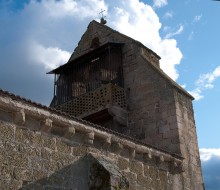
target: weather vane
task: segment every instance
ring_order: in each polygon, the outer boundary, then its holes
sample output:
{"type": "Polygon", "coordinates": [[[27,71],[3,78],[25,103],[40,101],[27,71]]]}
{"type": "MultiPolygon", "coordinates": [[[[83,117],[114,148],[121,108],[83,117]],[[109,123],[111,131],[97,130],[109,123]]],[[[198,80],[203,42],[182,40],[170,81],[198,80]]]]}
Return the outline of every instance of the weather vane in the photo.
{"type": "Polygon", "coordinates": [[[106,11],[102,9],[101,8],[101,12],[98,14],[102,14],[101,15],[100,23],[102,24],[106,24],[107,22],[105,19],[106,15],[105,17],[103,13],[106,11]]]}

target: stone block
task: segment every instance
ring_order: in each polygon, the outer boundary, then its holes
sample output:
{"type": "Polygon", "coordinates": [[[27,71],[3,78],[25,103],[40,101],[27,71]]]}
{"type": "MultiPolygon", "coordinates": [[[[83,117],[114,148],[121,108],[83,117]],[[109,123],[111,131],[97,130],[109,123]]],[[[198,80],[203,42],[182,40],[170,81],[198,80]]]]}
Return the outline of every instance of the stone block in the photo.
{"type": "Polygon", "coordinates": [[[42,120],[40,123],[40,130],[44,132],[50,132],[50,131],[52,127],[52,120],[47,118],[47,119],[42,120]]]}
{"type": "Polygon", "coordinates": [[[13,172],[15,179],[16,179],[20,181],[32,181],[32,170],[30,169],[18,167],[15,167],[14,170],[14,174],[13,172]]]}
{"type": "Polygon", "coordinates": [[[143,175],[144,173],[144,167],[142,162],[134,160],[130,161],[130,171],[136,173],[138,175],[143,175]]]}
{"type": "Polygon", "coordinates": [[[118,157],[118,165],[117,163],[118,167],[122,170],[125,170],[129,168],[129,160],[122,157],[118,157]]]}
{"type": "Polygon", "coordinates": [[[7,189],[13,190],[17,190],[22,188],[22,181],[14,179],[11,179],[8,185],[7,189]]]}
{"type": "Polygon", "coordinates": [[[54,152],[51,152],[51,159],[55,161],[59,161],[62,160],[63,155],[56,151],[52,151],[54,152]]]}
{"type": "Polygon", "coordinates": [[[44,169],[49,173],[53,173],[59,170],[59,164],[55,161],[51,161],[53,160],[47,161],[45,159],[43,166],[44,164],[44,169]]]}
{"type": "Polygon", "coordinates": [[[47,180],[47,178],[49,175],[50,174],[42,170],[36,170],[34,167],[33,172],[33,181],[40,180],[41,180],[41,183],[43,183],[43,179],[46,180],[47,180]]]}
{"type": "Polygon", "coordinates": [[[67,144],[59,139],[57,139],[56,144],[56,150],[60,153],[71,154],[71,147],[67,144]]]}
{"type": "Polygon", "coordinates": [[[158,174],[159,171],[157,167],[149,166],[149,176],[152,180],[156,180],[159,179],[159,172],[158,174]]]}
{"type": "Polygon", "coordinates": [[[16,128],[15,135],[15,141],[27,144],[27,145],[32,144],[33,138],[34,138],[33,135],[34,137],[34,132],[30,131],[24,129],[16,128]]]}
{"type": "Polygon", "coordinates": [[[41,137],[43,141],[43,147],[45,147],[49,148],[53,150],[55,150],[57,145],[56,144],[56,138],[54,137],[50,137],[42,135],[41,136],[41,137]]]}
{"type": "Polygon", "coordinates": [[[72,150],[72,155],[75,156],[82,156],[86,154],[88,150],[89,149],[85,146],[80,146],[76,147],[73,147],[72,150]]]}
{"type": "Polygon", "coordinates": [[[168,172],[164,171],[159,170],[159,177],[161,185],[161,189],[166,189],[168,181],[167,173],[168,172]]]}
{"type": "Polygon", "coordinates": [[[46,160],[42,159],[39,157],[30,157],[29,162],[29,168],[31,169],[40,170],[44,170],[44,165],[46,160]]]}
{"type": "Polygon", "coordinates": [[[2,123],[4,122],[0,122],[0,128],[1,130],[0,135],[0,139],[10,140],[14,140],[15,128],[14,126],[7,124],[2,123]]]}
{"type": "Polygon", "coordinates": [[[0,148],[0,165],[5,164],[7,164],[7,159],[6,158],[7,156],[5,151],[0,148]]]}
{"type": "Polygon", "coordinates": [[[3,144],[2,151],[4,150],[5,153],[8,152],[9,154],[14,152],[19,151],[19,146],[20,144],[15,143],[12,141],[7,141],[3,144]],[[4,146],[4,149],[3,148],[4,146]]]}
{"type": "Polygon", "coordinates": [[[15,166],[22,167],[26,167],[28,164],[28,158],[27,156],[15,151],[16,152],[12,152],[8,153],[8,163],[10,163],[10,165],[15,166]]]}
{"type": "Polygon", "coordinates": [[[75,128],[71,126],[69,127],[67,127],[65,131],[64,138],[71,139],[74,137],[75,133],[75,128]]]}
{"type": "Polygon", "coordinates": [[[10,180],[5,179],[1,178],[0,182],[0,186],[2,190],[7,190],[9,187],[10,180]]]}
{"type": "Polygon", "coordinates": [[[30,156],[33,157],[37,157],[41,156],[41,149],[37,147],[31,147],[25,144],[18,144],[18,149],[17,147],[18,152],[24,155],[30,156]]]}
{"type": "Polygon", "coordinates": [[[129,182],[129,186],[132,187],[130,186],[135,186],[137,183],[137,174],[132,172],[123,172],[123,175],[127,178],[129,182]]]}
{"type": "Polygon", "coordinates": [[[0,174],[1,178],[0,179],[9,180],[12,178],[13,174],[13,165],[9,164],[11,165],[7,164],[2,164],[0,167],[0,174]]]}
{"type": "Polygon", "coordinates": [[[85,134],[84,135],[84,140],[85,144],[93,144],[94,138],[94,134],[95,136],[94,132],[90,132],[85,134]]]}
{"type": "Polygon", "coordinates": [[[20,125],[24,125],[25,121],[25,113],[23,109],[15,113],[14,118],[14,120],[15,124],[20,125]]]}
{"type": "Polygon", "coordinates": [[[42,148],[41,151],[41,156],[43,159],[50,160],[52,156],[53,152],[53,150],[46,148],[42,148]]]}
{"type": "Polygon", "coordinates": [[[138,175],[137,180],[137,182],[140,186],[145,187],[150,187],[152,182],[152,181],[148,176],[138,175]]]}
{"type": "Polygon", "coordinates": [[[113,147],[114,151],[116,154],[120,154],[124,147],[123,146],[121,143],[114,143],[113,147]]]}

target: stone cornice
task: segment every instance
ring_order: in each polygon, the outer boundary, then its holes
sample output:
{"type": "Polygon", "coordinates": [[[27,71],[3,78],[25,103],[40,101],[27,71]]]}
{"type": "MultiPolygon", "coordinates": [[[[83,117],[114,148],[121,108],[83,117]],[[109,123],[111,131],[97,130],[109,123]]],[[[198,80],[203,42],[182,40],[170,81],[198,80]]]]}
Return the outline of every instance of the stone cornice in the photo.
{"type": "Polygon", "coordinates": [[[119,154],[125,149],[129,149],[129,158],[134,159],[137,153],[138,155],[142,154],[144,158],[152,160],[153,159],[159,165],[166,162],[170,164],[174,170],[183,171],[182,162],[183,158],[181,156],[164,151],[152,146],[143,143],[137,140],[118,133],[94,124],[75,118],[63,113],[39,104],[37,104],[1,90],[0,93],[0,114],[5,113],[3,114],[9,115],[12,119],[6,122],[12,122],[18,126],[25,129],[29,129],[29,127],[26,123],[26,118],[31,118],[39,123],[39,127],[34,129],[34,131],[38,131],[44,134],[55,135],[50,131],[56,130],[57,126],[64,132],[60,135],[57,135],[58,138],[62,138],[66,142],[71,144],[71,142],[75,134],[79,134],[84,139],[83,143],[89,145],[87,146],[94,145],[94,141],[98,139],[102,141],[102,148],[107,148],[111,146],[115,153],[119,154]]]}

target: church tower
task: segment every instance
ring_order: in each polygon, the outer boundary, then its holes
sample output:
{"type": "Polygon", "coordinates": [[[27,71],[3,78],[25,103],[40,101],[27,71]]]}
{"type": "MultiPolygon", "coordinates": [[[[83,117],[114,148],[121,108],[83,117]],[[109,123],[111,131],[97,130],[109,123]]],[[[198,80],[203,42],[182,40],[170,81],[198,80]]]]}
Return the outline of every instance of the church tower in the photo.
{"type": "Polygon", "coordinates": [[[183,171],[180,177],[184,184],[188,184],[185,189],[202,189],[203,179],[202,180],[201,167],[192,102],[194,98],[161,70],[159,62],[160,58],[157,54],[139,42],[112,29],[104,24],[92,20],[67,63],[53,70],[49,74],[55,74],[54,89],[54,96],[50,106],[54,108],[80,118],[105,127],[131,137],[159,148],[184,157],[183,171]]]}

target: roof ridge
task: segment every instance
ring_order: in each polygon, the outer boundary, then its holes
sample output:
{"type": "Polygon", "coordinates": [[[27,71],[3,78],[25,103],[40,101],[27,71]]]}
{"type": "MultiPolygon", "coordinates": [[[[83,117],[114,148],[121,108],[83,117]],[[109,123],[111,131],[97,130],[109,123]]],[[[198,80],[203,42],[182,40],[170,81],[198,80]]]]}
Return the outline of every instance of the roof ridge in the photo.
{"type": "MultiPolygon", "coordinates": [[[[152,68],[156,70],[161,76],[168,80],[169,83],[180,90],[181,91],[188,96],[193,100],[194,100],[194,97],[181,86],[168,75],[160,68],[157,67],[153,64],[149,64],[152,68]]],[[[144,59],[146,58],[144,56],[140,56],[144,59]]]]}
{"type": "Polygon", "coordinates": [[[116,30],[112,28],[111,27],[100,23],[95,20],[92,20],[88,26],[88,28],[90,24],[93,23],[94,23],[100,26],[105,27],[105,28],[110,30],[116,33],[117,33],[122,36],[131,40],[136,43],[140,44],[141,46],[147,49],[157,56],[160,60],[162,58],[155,52],[149,48],[139,41],[134,39],[131,37],[116,30]]]}

